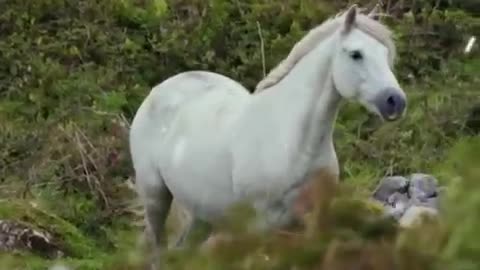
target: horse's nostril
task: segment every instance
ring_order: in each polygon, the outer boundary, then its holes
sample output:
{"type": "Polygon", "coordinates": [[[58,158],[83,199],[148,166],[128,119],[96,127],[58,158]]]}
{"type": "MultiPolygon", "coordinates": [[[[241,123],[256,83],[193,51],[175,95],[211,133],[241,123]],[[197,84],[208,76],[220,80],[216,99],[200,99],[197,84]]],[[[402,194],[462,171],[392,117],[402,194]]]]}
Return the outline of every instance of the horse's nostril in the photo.
{"type": "Polygon", "coordinates": [[[394,96],[390,96],[389,98],[388,96],[387,103],[388,105],[392,107],[394,107],[396,104],[394,96]]]}

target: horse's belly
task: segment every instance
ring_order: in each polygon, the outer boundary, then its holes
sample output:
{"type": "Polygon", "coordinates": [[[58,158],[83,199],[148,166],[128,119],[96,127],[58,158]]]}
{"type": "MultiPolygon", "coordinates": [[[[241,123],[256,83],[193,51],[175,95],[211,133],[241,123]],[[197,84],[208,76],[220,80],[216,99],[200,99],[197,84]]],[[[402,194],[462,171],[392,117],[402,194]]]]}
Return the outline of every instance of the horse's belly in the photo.
{"type": "Polygon", "coordinates": [[[228,207],[234,204],[234,194],[227,188],[225,186],[223,182],[229,180],[227,179],[213,181],[216,179],[209,178],[202,175],[191,176],[191,172],[188,170],[180,172],[173,172],[171,179],[167,184],[175,199],[180,203],[195,216],[205,220],[210,221],[222,216],[228,207]]]}
{"type": "Polygon", "coordinates": [[[186,137],[179,137],[164,154],[162,159],[161,169],[165,182],[176,200],[196,216],[208,220],[213,219],[223,214],[224,210],[235,201],[230,173],[231,168],[230,159],[227,151],[224,151],[218,141],[202,136],[190,136],[186,137]]]}

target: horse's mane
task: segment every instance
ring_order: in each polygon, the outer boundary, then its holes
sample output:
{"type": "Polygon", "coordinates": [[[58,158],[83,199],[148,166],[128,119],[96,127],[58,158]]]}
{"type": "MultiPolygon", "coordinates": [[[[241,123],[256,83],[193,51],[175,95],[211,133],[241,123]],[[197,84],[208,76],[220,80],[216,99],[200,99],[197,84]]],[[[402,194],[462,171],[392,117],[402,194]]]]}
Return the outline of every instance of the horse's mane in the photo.
{"type": "MultiPolygon", "coordinates": [[[[269,73],[269,74],[258,83],[254,92],[259,92],[272,86],[273,86],[283,79],[301,59],[313,49],[314,49],[317,44],[325,39],[341,27],[343,26],[345,13],[341,13],[325,21],[325,22],[309,31],[300,41],[295,44],[286,59],[285,59],[273,69],[269,73]]],[[[386,26],[375,20],[363,14],[358,13],[356,17],[355,27],[371,36],[387,47],[389,54],[389,59],[390,65],[393,65],[396,53],[394,44],[391,36],[391,32],[386,26]]]]}

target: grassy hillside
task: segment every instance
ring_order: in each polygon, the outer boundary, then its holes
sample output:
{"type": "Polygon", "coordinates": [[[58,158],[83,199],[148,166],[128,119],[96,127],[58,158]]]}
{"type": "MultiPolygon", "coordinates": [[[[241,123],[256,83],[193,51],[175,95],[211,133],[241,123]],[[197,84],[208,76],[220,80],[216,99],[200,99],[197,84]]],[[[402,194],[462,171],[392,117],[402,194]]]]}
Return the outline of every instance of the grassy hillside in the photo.
{"type": "MultiPolygon", "coordinates": [[[[178,72],[193,69],[206,69],[228,75],[251,89],[267,71],[277,64],[306,31],[352,2],[370,4],[374,1],[254,0],[243,1],[163,0],[79,0],[0,1],[0,181],[0,219],[15,220],[53,233],[68,254],[65,262],[80,269],[137,269],[142,260],[141,253],[129,253],[136,245],[141,217],[136,212],[134,195],[129,186],[132,170],[128,154],[126,135],[128,125],[140,103],[153,85],[178,72]],[[265,63],[263,67],[260,32],[264,41],[265,63]]],[[[315,215],[323,222],[310,224],[307,237],[293,236],[287,239],[270,236],[258,237],[236,231],[236,241],[211,254],[190,254],[190,250],[169,254],[170,269],[289,269],[296,264],[298,269],[349,269],[348,263],[368,265],[370,269],[389,269],[393,261],[400,263],[399,269],[479,269],[480,240],[477,229],[480,225],[480,170],[479,112],[480,108],[480,51],[477,43],[469,55],[462,53],[469,37],[480,32],[479,4],[475,1],[392,1],[385,21],[395,32],[399,55],[395,70],[410,99],[405,120],[384,125],[358,105],[344,104],[335,131],[336,145],[341,167],[342,183],[337,197],[315,215]],[[434,174],[448,189],[441,223],[433,222],[413,231],[402,231],[390,223],[376,220],[376,209],[364,201],[382,176],[394,174],[406,175],[415,172],[434,174]],[[252,251],[268,254],[268,259],[252,251]]],[[[55,261],[27,252],[9,253],[0,251],[0,269],[44,269],[55,261]]]]}

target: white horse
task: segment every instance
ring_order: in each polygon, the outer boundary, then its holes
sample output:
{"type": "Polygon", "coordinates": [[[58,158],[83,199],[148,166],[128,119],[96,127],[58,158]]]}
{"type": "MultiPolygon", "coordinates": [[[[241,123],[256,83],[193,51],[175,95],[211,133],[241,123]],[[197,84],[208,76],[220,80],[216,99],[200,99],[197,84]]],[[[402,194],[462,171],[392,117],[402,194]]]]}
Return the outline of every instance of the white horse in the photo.
{"type": "Polygon", "coordinates": [[[138,193],[145,207],[146,233],[156,253],[163,244],[165,223],[173,197],[188,210],[193,219],[181,238],[180,243],[187,237],[192,228],[202,223],[211,223],[224,215],[227,209],[238,202],[248,200],[262,219],[256,226],[257,229],[279,228],[292,222],[293,216],[291,209],[292,204],[311,173],[322,169],[338,176],[339,167],[333,143],[333,128],[341,98],[358,102],[385,120],[395,120],[403,116],[406,109],[406,95],[401,89],[392,69],[395,55],[395,50],[390,31],[374,18],[374,14],[364,15],[360,13],[355,4],[344,13],[329,20],[312,30],[293,48],[288,57],[262,80],[252,95],[241,84],[225,76],[205,71],[190,71],[175,75],[154,87],[139,108],[131,125],[130,144],[138,193]]]}

